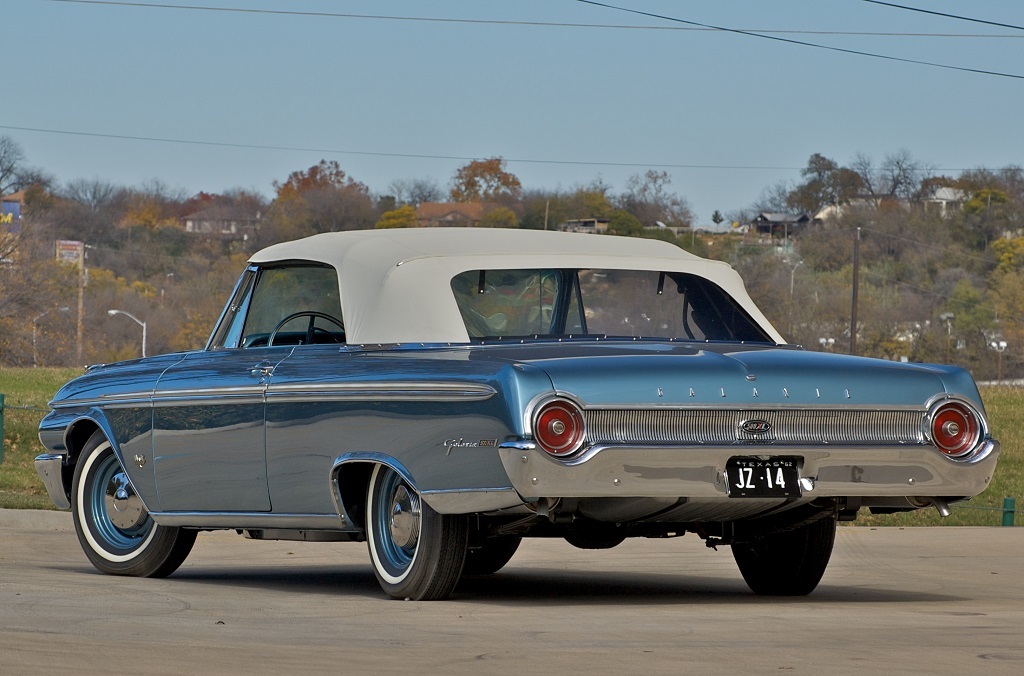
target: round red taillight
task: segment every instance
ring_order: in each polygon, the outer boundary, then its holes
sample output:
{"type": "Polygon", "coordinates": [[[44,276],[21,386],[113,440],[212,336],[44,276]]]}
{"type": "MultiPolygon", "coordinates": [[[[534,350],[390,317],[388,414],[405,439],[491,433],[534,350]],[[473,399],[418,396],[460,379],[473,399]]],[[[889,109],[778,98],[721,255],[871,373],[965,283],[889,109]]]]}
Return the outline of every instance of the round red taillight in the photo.
{"type": "Polygon", "coordinates": [[[585,435],[585,428],[582,413],[577,406],[567,400],[555,400],[542,405],[535,414],[533,427],[534,437],[543,450],[554,456],[564,456],[572,454],[582,447],[585,435]]]}
{"type": "Polygon", "coordinates": [[[956,457],[964,455],[974,449],[980,440],[982,427],[979,417],[971,408],[958,402],[946,402],[935,409],[931,418],[931,434],[932,442],[944,453],[950,456],[956,457]]]}

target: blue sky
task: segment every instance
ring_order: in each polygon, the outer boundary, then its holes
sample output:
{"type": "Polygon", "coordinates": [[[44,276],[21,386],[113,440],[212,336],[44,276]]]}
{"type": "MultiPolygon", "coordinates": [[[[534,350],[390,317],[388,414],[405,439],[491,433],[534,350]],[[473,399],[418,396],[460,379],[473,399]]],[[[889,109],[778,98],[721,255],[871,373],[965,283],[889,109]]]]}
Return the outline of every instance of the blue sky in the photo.
{"type": "MultiPolygon", "coordinates": [[[[0,131],[19,142],[31,163],[65,181],[92,177],[135,186],[153,178],[190,193],[243,187],[272,195],[272,182],[324,159],[337,160],[347,173],[381,195],[394,179],[433,178],[444,187],[465,158],[502,156],[527,188],[570,188],[599,178],[621,192],[629,176],[663,164],[672,177],[671,189],[689,201],[700,225],[710,225],[710,213],[747,207],[772,183],[799,179],[799,169],[815,151],[846,164],[859,152],[877,160],[901,148],[947,175],[970,167],[1024,164],[1024,79],[984,75],[840,53],[719,31],[665,30],[683,25],[568,0],[163,0],[161,4],[508,22],[487,24],[187,10],[44,0],[3,0],[0,47],[6,75],[0,94],[0,131]],[[528,25],[532,22],[657,26],[660,30],[528,25]],[[292,150],[133,140],[82,133],[284,148],[292,150]]],[[[772,33],[781,37],[866,52],[1024,76],[1024,30],[996,27],[891,8],[858,0],[610,0],[617,6],[723,27],[768,31],[826,31],[1009,36],[992,38],[772,33]]],[[[1024,3],[1014,0],[897,0],[901,4],[1024,27],[1024,3]]]]}

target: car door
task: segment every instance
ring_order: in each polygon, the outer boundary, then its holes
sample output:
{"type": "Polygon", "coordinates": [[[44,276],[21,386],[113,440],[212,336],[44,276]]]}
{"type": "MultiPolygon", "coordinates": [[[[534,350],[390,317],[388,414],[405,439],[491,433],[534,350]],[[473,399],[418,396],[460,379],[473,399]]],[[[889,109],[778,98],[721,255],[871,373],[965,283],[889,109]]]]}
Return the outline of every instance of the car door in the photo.
{"type": "Polygon", "coordinates": [[[291,262],[250,267],[241,279],[206,349],[189,355],[162,375],[154,396],[154,461],[161,511],[242,512],[274,512],[268,485],[266,446],[266,392],[276,367],[298,346],[312,342],[344,343],[336,271],[329,267],[291,262]]]}
{"type": "Polygon", "coordinates": [[[290,353],[292,346],[269,347],[196,352],[167,370],[161,378],[154,396],[153,437],[155,472],[161,511],[219,512],[265,512],[271,509],[266,471],[265,440],[265,390],[274,367],[290,353]]]}

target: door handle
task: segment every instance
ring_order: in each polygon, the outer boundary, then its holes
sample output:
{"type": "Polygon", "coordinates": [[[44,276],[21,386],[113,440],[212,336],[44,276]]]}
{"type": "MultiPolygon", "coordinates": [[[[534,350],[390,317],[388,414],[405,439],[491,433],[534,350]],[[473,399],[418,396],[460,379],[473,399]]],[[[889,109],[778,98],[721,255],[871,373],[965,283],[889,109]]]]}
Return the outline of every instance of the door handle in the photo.
{"type": "Polygon", "coordinates": [[[261,363],[254,366],[251,370],[251,375],[255,377],[261,378],[270,376],[274,369],[272,364],[261,363]]]}

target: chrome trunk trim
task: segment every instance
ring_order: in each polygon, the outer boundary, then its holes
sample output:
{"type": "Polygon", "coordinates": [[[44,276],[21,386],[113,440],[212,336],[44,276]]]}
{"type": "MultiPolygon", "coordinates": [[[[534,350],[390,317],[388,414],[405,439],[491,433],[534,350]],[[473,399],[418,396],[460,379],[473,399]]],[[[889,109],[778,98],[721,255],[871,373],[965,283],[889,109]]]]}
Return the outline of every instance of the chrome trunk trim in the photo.
{"type": "Polygon", "coordinates": [[[688,409],[676,408],[633,409],[594,408],[588,407],[584,412],[587,424],[587,444],[623,444],[721,445],[741,443],[768,444],[797,444],[888,445],[920,444],[924,442],[923,421],[926,412],[920,409],[886,410],[783,408],[688,409]],[[759,432],[744,430],[744,423],[752,421],[764,422],[767,430],[759,432]]]}

